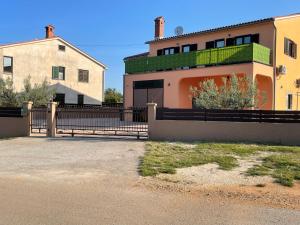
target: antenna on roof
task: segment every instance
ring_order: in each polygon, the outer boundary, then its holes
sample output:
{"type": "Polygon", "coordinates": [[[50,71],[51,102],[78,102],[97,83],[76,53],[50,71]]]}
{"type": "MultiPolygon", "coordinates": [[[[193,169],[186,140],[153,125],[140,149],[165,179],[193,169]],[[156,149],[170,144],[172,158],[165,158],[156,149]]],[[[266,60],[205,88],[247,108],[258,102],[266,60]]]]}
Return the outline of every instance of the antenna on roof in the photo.
{"type": "Polygon", "coordinates": [[[174,31],[175,31],[175,35],[178,36],[182,35],[184,30],[183,31],[183,27],[181,26],[177,26],[174,31]]]}

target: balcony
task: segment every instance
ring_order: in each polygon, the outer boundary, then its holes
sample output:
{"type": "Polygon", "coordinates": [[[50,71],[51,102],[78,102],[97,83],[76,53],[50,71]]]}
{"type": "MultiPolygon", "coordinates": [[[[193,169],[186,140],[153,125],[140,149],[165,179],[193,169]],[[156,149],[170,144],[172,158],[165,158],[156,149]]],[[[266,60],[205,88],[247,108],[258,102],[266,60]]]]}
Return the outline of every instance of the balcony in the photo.
{"type": "Polygon", "coordinates": [[[272,64],[271,63],[271,50],[268,48],[258,44],[254,43],[253,44],[249,44],[237,46],[233,46],[221,48],[203,50],[186,53],[181,53],[172,55],[149,57],[140,57],[138,58],[125,60],[125,74],[135,74],[168,70],[174,70],[187,67],[206,66],[226,65],[231,64],[245,63],[256,62],[268,65],[272,64]]]}

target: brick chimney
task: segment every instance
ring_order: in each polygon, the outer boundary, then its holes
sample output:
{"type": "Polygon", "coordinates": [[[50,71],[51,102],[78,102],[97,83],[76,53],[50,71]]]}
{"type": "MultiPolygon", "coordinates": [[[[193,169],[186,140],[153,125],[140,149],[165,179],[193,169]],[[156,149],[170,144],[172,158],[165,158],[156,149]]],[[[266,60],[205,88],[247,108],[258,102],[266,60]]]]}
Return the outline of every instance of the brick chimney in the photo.
{"type": "Polygon", "coordinates": [[[46,31],[46,38],[51,38],[55,37],[54,31],[55,27],[51,25],[48,25],[45,27],[46,31]]]}
{"type": "Polygon", "coordinates": [[[159,17],[158,17],[154,20],[155,22],[155,39],[159,39],[164,38],[164,25],[165,21],[163,17],[161,16],[159,17]]]}

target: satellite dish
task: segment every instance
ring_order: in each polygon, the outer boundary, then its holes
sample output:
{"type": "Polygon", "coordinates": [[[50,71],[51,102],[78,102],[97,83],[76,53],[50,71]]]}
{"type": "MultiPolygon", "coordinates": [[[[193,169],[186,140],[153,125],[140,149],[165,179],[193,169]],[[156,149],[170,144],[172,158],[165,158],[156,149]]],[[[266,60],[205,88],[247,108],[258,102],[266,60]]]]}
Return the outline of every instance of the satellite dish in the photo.
{"type": "Polygon", "coordinates": [[[183,27],[181,26],[177,26],[175,29],[175,35],[178,36],[183,34],[183,27]]]}

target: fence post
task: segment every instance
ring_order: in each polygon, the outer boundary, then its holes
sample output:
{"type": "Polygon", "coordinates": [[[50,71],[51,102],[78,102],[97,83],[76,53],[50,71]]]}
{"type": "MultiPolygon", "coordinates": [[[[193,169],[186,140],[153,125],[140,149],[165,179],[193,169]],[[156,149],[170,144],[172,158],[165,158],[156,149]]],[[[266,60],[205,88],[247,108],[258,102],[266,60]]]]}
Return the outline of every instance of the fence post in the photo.
{"type": "Polygon", "coordinates": [[[151,141],[151,137],[152,138],[154,131],[154,123],[156,119],[156,112],[157,104],[155,103],[149,103],[147,104],[148,110],[148,136],[151,141]]]}
{"type": "Polygon", "coordinates": [[[28,101],[30,102],[24,102],[22,106],[22,115],[25,117],[26,121],[26,136],[30,136],[31,134],[31,126],[32,122],[31,119],[32,121],[31,113],[32,113],[31,111],[33,103],[34,102],[28,101]]]}
{"type": "Polygon", "coordinates": [[[48,102],[47,117],[47,136],[50,137],[55,137],[56,135],[56,111],[57,103],[55,102],[50,102],[49,104],[48,102]]]}
{"type": "Polygon", "coordinates": [[[157,104],[155,103],[149,103],[147,104],[148,108],[148,121],[149,125],[154,121],[156,120],[156,110],[157,104]]]}

